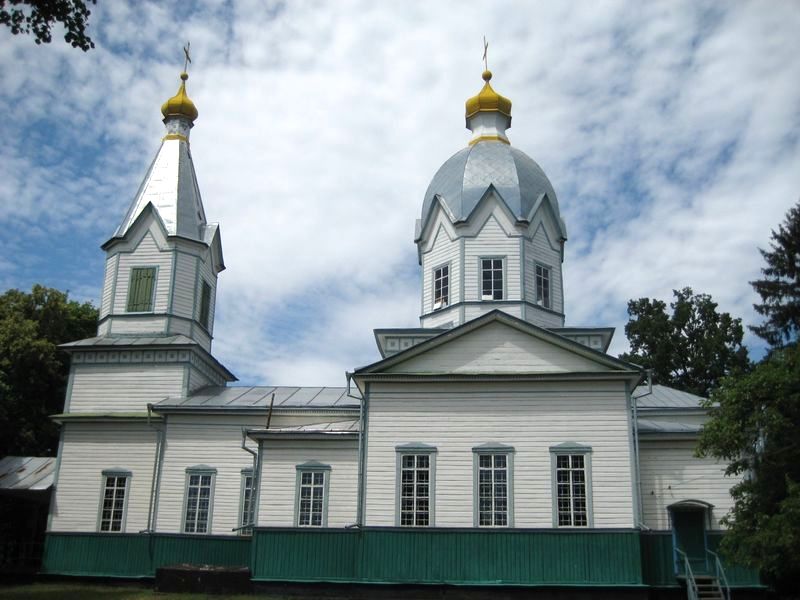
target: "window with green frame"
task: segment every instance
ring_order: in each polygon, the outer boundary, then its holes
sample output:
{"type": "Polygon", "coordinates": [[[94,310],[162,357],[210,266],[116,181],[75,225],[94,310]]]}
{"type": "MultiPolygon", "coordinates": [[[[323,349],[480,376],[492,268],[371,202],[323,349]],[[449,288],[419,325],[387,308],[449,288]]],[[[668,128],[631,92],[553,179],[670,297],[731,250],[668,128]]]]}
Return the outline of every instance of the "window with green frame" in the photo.
{"type": "Polygon", "coordinates": [[[199,322],[208,329],[209,325],[211,292],[211,287],[209,283],[204,280],[202,282],[200,303],[199,322]]]}
{"type": "Polygon", "coordinates": [[[153,310],[153,293],[155,288],[156,272],[156,267],[135,267],[131,269],[127,303],[127,312],[149,312],[153,310]]]}

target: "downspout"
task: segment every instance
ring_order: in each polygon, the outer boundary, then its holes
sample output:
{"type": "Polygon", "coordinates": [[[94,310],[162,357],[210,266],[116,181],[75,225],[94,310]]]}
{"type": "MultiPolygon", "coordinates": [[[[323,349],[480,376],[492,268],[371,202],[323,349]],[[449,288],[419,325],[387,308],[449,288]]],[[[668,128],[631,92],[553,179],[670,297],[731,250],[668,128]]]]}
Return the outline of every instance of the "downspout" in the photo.
{"type": "Polygon", "coordinates": [[[643,522],[643,507],[641,479],[639,435],[638,426],[638,406],[637,401],[638,399],[652,394],[652,369],[646,369],[647,379],[648,391],[638,396],[631,393],[632,413],[633,422],[634,444],[635,461],[638,495],[639,527],[643,529],[650,529],[643,522]]]}
{"type": "MultiPolygon", "coordinates": [[[[251,508],[250,523],[234,529],[234,531],[248,527],[256,528],[257,524],[259,511],[260,497],[261,477],[263,450],[263,440],[258,439],[258,451],[256,452],[246,447],[247,430],[243,427],[242,432],[242,443],[241,448],[254,456],[253,485],[251,500],[251,508]]],[[[268,430],[271,424],[271,420],[273,411],[275,396],[273,391],[271,398],[265,430],[268,430]]]]}
{"type": "Polygon", "coordinates": [[[364,521],[364,504],[363,500],[364,480],[364,455],[365,445],[364,441],[365,425],[365,413],[364,408],[365,398],[356,397],[351,394],[351,382],[353,373],[346,372],[346,382],[347,380],[346,395],[350,398],[359,399],[359,424],[358,447],[357,503],[357,513],[355,527],[362,528],[364,521]]]}
{"type": "Polygon", "coordinates": [[[247,432],[246,428],[242,426],[242,438],[241,449],[249,453],[253,456],[253,474],[251,496],[251,514],[247,515],[248,522],[241,525],[231,530],[234,532],[253,526],[253,504],[256,486],[256,470],[258,466],[258,456],[257,452],[251,449],[246,446],[247,432]]]}
{"type": "Polygon", "coordinates": [[[147,425],[156,431],[156,445],[151,483],[150,499],[149,504],[147,526],[145,530],[139,533],[152,533],[154,529],[154,522],[155,512],[157,505],[157,498],[160,486],[160,480],[164,441],[164,428],[154,426],[151,422],[153,404],[147,403],[147,425]]]}

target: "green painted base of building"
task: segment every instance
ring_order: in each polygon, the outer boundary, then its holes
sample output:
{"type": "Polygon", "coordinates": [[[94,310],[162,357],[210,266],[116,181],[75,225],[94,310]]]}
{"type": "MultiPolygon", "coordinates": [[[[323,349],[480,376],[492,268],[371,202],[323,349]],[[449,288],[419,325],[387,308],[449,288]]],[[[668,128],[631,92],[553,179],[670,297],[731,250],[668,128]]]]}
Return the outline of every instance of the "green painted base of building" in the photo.
{"type": "MultiPolygon", "coordinates": [[[[637,530],[542,530],[410,529],[388,528],[337,529],[257,528],[252,537],[145,534],[48,533],[41,570],[44,574],[124,578],[152,578],[159,567],[180,564],[200,564],[250,568],[253,582],[485,586],[617,589],[678,588],[681,584],[675,574],[671,532],[641,532],[637,530]]],[[[725,565],[730,587],[763,589],[755,572],[725,565]]],[[[709,546],[717,547],[720,534],[709,535],[709,546]]]]}

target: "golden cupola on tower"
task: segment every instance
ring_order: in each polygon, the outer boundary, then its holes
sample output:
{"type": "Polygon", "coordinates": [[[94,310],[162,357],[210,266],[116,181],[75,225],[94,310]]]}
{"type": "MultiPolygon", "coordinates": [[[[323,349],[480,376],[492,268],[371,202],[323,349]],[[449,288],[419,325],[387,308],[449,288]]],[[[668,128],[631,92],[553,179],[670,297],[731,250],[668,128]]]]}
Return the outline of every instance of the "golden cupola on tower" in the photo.
{"type": "Polygon", "coordinates": [[[486,84],[477,95],[470,98],[466,101],[466,118],[468,119],[480,112],[498,112],[506,116],[510,119],[512,102],[509,99],[497,93],[489,83],[492,77],[492,72],[488,69],[483,72],[482,77],[486,84]]]}
{"type": "Polygon", "coordinates": [[[182,81],[179,89],[176,95],[167,100],[161,107],[161,111],[165,119],[169,117],[182,117],[186,118],[192,123],[198,118],[198,111],[195,105],[186,92],[186,81],[189,75],[183,71],[180,76],[182,81]]]}
{"type": "Polygon", "coordinates": [[[469,145],[475,144],[480,141],[495,141],[510,144],[505,132],[511,125],[511,100],[497,93],[490,84],[492,73],[487,68],[482,75],[485,84],[478,94],[466,100],[466,127],[474,133],[469,145]]]}

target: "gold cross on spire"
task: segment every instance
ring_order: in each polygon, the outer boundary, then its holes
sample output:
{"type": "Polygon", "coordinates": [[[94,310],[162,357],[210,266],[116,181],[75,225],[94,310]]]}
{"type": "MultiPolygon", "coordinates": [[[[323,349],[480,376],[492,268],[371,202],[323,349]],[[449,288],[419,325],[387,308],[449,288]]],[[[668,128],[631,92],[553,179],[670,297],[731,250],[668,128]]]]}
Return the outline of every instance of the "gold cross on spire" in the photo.
{"type": "Polygon", "coordinates": [[[187,72],[188,68],[188,64],[191,64],[192,61],[190,55],[190,42],[187,41],[187,44],[183,47],[184,55],[185,55],[184,72],[187,72]]]}
{"type": "Polygon", "coordinates": [[[483,59],[485,67],[485,70],[488,70],[488,61],[487,57],[488,51],[488,43],[486,40],[485,35],[483,38],[484,46],[483,59]]]}

